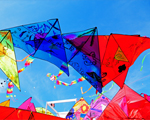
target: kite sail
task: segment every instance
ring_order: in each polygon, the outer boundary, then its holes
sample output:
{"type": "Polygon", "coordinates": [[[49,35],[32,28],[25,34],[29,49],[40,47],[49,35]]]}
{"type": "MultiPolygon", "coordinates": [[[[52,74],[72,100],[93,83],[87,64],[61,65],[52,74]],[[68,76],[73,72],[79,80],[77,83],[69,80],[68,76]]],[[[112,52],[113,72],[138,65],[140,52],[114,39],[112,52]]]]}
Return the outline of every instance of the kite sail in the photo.
{"type": "Polygon", "coordinates": [[[0,106],[2,106],[9,107],[10,105],[10,99],[5,101],[1,103],[0,102],[0,106]]]}
{"type": "Polygon", "coordinates": [[[124,84],[123,88],[118,91],[118,92],[112,100],[105,109],[104,111],[99,118],[99,120],[104,119],[110,120],[123,119],[146,119],[144,120],[150,119],[150,102],[149,102],[144,98],[130,88],[126,85],[124,84]]]}
{"type": "MultiPolygon", "coordinates": [[[[37,110],[35,111],[43,114],[45,114],[46,109],[42,107],[36,107],[35,109],[37,110]]],[[[48,109],[46,113],[48,115],[54,116],[54,114],[52,114],[48,109]]]]}
{"type": "Polygon", "coordinates": [[[36,112],[36,110],[33,102],[32,104],[31,101],[32,97],[31,97],[28,99],[17,108],[21,109],[28,110],[35,112],[36,112]]]}
{"type": "Polygon", "coordinates": [[[97,33],[97,28],[93,28],[80,32],[64,34],[62,35],[64,43],[64,46],[66,51],[67,59],[67,63],[71,66],[79,73],[94,87],[100,92],[102,91],[101,76],[100,56],[99,51],[99,47],[97,33]]]}
{"type": "MultiPolygon", "coordinates": [[[[6,30],[10,30],[12,35],[13,41],[14,46],[22,49],[28,53],[29,54],[33,53],[34,51],[33,57],[48,61],[52,63],[58,67],[61,68],[62,64],[68,63],[67,62],[66,55],[64,47],[59,24],[58,19],[52,19],[44,22],[40,22],[26,25],[22,25],[17,27],[14,27],[6,30]]],[[[63,69],[63,71],[68,75],[69,75],[68,68],[68,66],[64,66],[67,68],[63,69]]]]}
{"type": "Polygon", "coordinates": [[[83,120],[90,120],[94,118],[96,119],[99,118],[99,117],[106,107],[110,101],[110,99],[109,99],[103,95],[99,95],[101,96],[95,101],[93,99],[90,105],[90,109],[86,115],[83,120]]]}
{"type": "Polygon", "coordinates": [[[20,90],[19,80],[17,67],[15,55],[13,44],[12,37],[10,31],[0,31],[0,67],[2,70],[11,81],[16,85],[19,90],[20,90]]]}
{"type": "Polygon", "coordinates": [[[150,38],[145,37],[141,37],[137,35],[126,35],[116,34],[112,34],[109,36],[97,36],[99,37],[99,41],[101,61],[101,69],[102,81],[102,85],[104,86],[110,82],[112,79],[118,86],[123,87],[124,82],[129,68],[134,62],[141,53],[145,50],[149,48],[150,44],[150,38]]]}
{"type": "Polygon", "coordinates": [[[77,120],[82,120],[85,116],[88,111],[89,111],[90,107],[86,101],[82,98],[80,98],[80,100],[75,103],[75,104],[69,112],[66,117],[66,119],[77,120]]]}
{"type": "Polygon", "coordinates": [[[67,119],[62,118],[49,115],[39,113],[30,111],[29,110],[25,110],[17,108],[7,107],[0,106],[0,110],[1,116],[0,114],[0,119],[5,120],[65,120],[67,119]]]}

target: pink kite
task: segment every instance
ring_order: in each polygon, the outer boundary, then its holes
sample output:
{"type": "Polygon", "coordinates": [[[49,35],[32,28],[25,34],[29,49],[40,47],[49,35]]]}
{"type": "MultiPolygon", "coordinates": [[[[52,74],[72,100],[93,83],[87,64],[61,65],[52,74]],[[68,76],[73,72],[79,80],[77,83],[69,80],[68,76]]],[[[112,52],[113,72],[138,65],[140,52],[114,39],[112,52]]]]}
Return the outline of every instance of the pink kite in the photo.
{"type": "Polygon", "coordinates": [[[34,104],[32,103],[31,102],[32,97],[31,97],[28,99],[17,108],[21,109],[28,110],[35,112],[36,112],[36,110],[34,104]]]}

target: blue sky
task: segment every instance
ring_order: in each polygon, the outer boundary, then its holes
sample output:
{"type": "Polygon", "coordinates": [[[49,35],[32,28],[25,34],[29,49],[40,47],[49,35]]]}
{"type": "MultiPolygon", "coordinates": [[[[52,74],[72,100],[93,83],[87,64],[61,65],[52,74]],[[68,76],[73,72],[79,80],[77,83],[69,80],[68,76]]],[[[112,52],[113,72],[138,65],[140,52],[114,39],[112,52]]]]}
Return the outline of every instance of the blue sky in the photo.
{"type": "MultiPolygon", "coordinates": [[[[49,19],[58,18],[60,25],[62,33],[66,33],[80,31],[95,27],[98,27],[98,35],[108,35],[111,33],[128,34],[126,35],[136,34],[140,34],[141,36],[145,36],[150,37],[150,1],[148,0],[12,0],[0,0],[0,13],[1,17],[0,22],[0,30],[17,26],[32,23],[38,22],[45,21],[49,19]]],[[[80,87],[82,87],[85,92],[91,85],[86,81],[79,83],[70,87],[62,86],[56,86],[56,89],[54,89],[53,82],[49,80],[46,76],[47,73],[52,73],[56,75],[58,74],[59,70],[57,67],[50,63],[39,59],[35,59],[31,65],[25,69],[26,70],[19,74],[21,88],[21,92],[15,87],[14,89],[15,101],[11,101],[10,106],[17,107],[23,102],[30,97],[33,97],[32,101],[36,107],[45,107],[47,101],[48,101],[77,98],[84,97],[87,102],[90,103],[91,99],[95,99],[87,96],[95,94],[95,90],[93,87],[90,91],[83,95],[81,94],[80,87]]],[[[142,60],[145,55],[150,52],[150,50],[146,50],[141,54],[135,62],[134,65],[130,67],[125,83],[138,93],[145,93],[150,95],[150,88],[149,90],[150,83],[149,79],[150,79],[149,73],[150,69],[149,61],[150,59],[150,55],[147,56],[144,62],[144,66],[142,71],[140,71],[142,60]],[[149,77],[142,78],[147,75],[149,77]]],[[[70,81],[77,79],[81,77],[74,69],[70,67],[70,74],[69,78],[65,73],[58,80],[64,81],[70,83],[70,81]]],[[[61,104],[56,105],[56,109],[59,111],[67,111],[72,107],[74,103],[61,104]]],[[[27,55],[22,49],[15,48],[15,51],[17,60],[23,59],[27,55]]],[[[0,88],[0,102],[7,100],[6,95],[6,86],[0,88]]],[[[105,94],[107,97],[112,98],[120,88],[116,85],[115,85],[112,90],[105,94]]],[[[0,81],[6,80],[6,77],[2,71],[0,71],[0,81]]],[[[24,67],[24,62],[20,62],[22,63],[18,63],[18,69],[24,67]]],[[[112,82],[105,87],[105,91],[110,87],[112,82]]]]}

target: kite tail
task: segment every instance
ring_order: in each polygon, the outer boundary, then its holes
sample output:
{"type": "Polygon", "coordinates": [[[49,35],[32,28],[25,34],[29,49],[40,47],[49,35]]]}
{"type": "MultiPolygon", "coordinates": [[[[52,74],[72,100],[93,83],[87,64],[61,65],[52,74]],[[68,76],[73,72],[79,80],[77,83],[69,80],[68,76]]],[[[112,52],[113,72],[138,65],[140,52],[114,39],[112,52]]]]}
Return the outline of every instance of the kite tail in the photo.
{"type": "Polygon", "coordinates": [[[111,87],[107,90],[106,91],[102,91],[102,93],[99,93],[98,96],[94,101],[95,102],[98,98],[102,96],[102,94],[103,94],[109,91],[113,88],[114,84],[114,82],[113,82],[111,87]]]}
{"type": "Polygon", "coordinates": [[[72,81],[70,85],[68,86],[70,86],[79,82],[81,82],[85,80],[85,79],[86,78],[82,77],[77,80],[72,81]]]}
{"type": "Polygon", "coordinates": [[[57,87],[55,86],[56,84],[56,80],[54,83],[54,89],[57,87]]]}
{"type": "Polygon", "coordinates": [[[50,74],[52,73],[47,73],[47,77],[49,77],[51,81],[54,81],[55,85],[54,84],[54,88],[57,88],[55,87],[56,83],[58,85],[70,86],[79,82],[81,82],[85,80],[85,79],[86,78],[82,77],[77,80],[72,81],[70,84],[63,82],[59,80],[56,79],[64,72],[61,70],[60,70],[59,74],[57,76],[50,74]]]}
{"type": "Polygon", "coordinates": [[[24,58],[21,60],[16,60],[17,62],[21,62],[28,58],[30,56],[34,54],[35,52],[34,50],[34,52],[28,55],[24,58]]]}
{"type": "Polygon", "coordinates": [[[18,73],[19,73],[25,70],[25,68],[31,64],[33,62],[34,58],[31,56],[29,56],[26,61],[24,65],[25,67],[20,69],[19,71],[18,69],[18,73]]]}
{"type": "Polygon", "coordinates": [[[91,85],[89,89],[87,91],[83,92],[82,88],[84,87],[81,87],[81,93],[84,94],[88,92],[93,86],[91,85]]]}
{"type": "Polygon", "coordinates": [[[13,97],[12,92],[13,94],[13,88],[14,86],[12,82],[10,82],[9,81],[8,86],[6,94],[7,99],[9,97],[13,97]]]}
{"type": "Polygon", "coordinates": [[[59,85],[69,86],[69,84],[58,80],[56,80],[56,84],[59,85]]]}
{"type": "Polygon", "coordinates": [[[21,60],[16,60],[17,62],[21,62],[28,58],[30,55],[27,56],[21,60]]]}
{"type": "Polygon", "coordinates": [[[68,64],[64,62],[63,62],[60,68],[59,74],[57,75],[58,77],[64,72],[68,70],[68,64]]]}
{"type": "Polygon", "coordinates": [[[57,76],[58,77],[64,73],[62,72],[64,71],[60,70],[57,76]]]}
{"type": "Polygon", "coordinates": [[[149,53],[145,55],[142,61],[142,65],[140,71],[142,71],[143,67],[144,59],[145,61],[146,56],[150,54],[150,53],[149,53]]]}

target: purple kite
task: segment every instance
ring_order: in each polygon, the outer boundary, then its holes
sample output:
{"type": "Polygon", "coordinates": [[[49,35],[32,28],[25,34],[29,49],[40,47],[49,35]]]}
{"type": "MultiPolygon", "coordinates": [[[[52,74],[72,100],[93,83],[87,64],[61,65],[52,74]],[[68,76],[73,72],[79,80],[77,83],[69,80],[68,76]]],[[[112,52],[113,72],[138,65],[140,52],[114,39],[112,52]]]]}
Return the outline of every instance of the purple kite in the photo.
{"type": "Polygon", "coordinates": [[[110,99],[109,99],[103,95],[100,94],[99,96],[100,96],[96,101],[92,100],[90,105],[90,109],[86,115],[83,120],[90,120],[94,118],[96,119],[99,118],[99,117],[109,103],[110,101],[110,99]]]}

